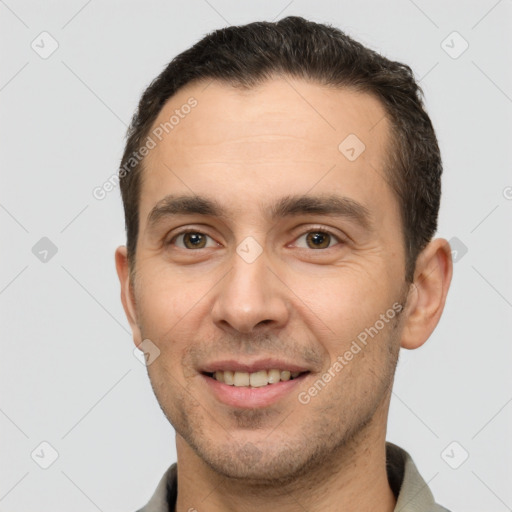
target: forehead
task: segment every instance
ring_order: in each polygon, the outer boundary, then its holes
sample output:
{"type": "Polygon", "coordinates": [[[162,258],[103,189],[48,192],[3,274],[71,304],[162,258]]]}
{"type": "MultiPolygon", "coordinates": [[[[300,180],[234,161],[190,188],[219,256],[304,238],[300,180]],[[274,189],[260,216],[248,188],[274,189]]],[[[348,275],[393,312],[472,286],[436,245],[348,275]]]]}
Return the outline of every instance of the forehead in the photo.
{"type": "MultiPolygon", "coordinates": [[[[241,89],[216,81],[194,83],[185,87],[166,102],[153,125],[153,129],[166,124],[173,116],[171,131],[163,136],[169,144],[158,144],[162,151],[173,141],[177,144],[197,143],[199,140],[190,139],[191,134],[197,137],[204,146],[210,145],[216,147],[227,144],[258,145],[259,140],[243,141],[243,136],[274,136],[279,144],[287,137],[305,137],[310,143],[306,149],[319,144],[337,152],[339,142],[350,133],[357,134],[364,143],[371,143],[373,148],[387,136],[388,127],[384,108],[379,100],[372,95],[345,88],[334,88],[289,77],[276,77],[250,89],[241,89]],[[191,97],[197,101],[197,106],[192,109],[185,108],[191,97]],[[173,115],[185,110],[189,112],[178,117],[173,115]]],[[[203,147],[205,151],[212,148],[203,147]]]]}
{"type": "Polygon", "coordinates": [[[145,158],[141,190],[140,219],[144,224],[152,207],[169,194],[184,193],[215,196],[239,213],[248,206],[248,198],[253,198],[256,205],[265,204],[272,194],[276,200],[286,194],[304,194],[311,190],[321,193],[339,191],[365,201],[377,196],[381,205],[392,198],[387,184],[385,166],[390,139],[389,126],[382,103],[373,96],[352,90],[328,87],[298,79],[280,77],[269,80],[254,88],[244,90],[216,81],[189,84],[166,102],[153,125],[151,134],[160,129],[160,138],[154,137],[156,145],[145,158]]]}

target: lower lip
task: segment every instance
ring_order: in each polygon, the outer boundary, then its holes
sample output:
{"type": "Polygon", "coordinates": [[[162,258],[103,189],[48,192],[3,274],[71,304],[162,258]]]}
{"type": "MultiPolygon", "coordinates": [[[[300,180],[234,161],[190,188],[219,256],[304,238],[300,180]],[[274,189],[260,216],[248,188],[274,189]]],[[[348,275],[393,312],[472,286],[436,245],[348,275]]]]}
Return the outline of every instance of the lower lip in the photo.
{"type": "Polygon", "coordinates": [[[299,385],[304,381],[308,374],[305,373],[294,379],[280,382],[260,387],[239,387],[225,384],[220,382],[213,378],[203,374],[202,377],[209,388],[213,393],[217,400],[229,406],[248,409],[254,408],[265,407],[275,403],[290,393],[299,385]]]}

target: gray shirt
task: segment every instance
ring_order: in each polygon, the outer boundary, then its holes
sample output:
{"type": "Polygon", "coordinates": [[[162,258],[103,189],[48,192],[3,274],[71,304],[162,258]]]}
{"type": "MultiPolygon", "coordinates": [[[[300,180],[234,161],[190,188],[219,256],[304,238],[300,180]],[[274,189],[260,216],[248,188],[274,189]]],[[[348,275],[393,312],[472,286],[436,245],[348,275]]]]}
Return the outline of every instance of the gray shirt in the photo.
{"type": "MultiPolygon", "coordinates": [[[[447,509],[435,503],[432,493],[418,471],[409,453],[395,444],[386,442],[386,467],[389,484],[397,499],[394,512],[449,512],[447,509]]],[[[175,512],[175,507],[177,492],[177,464],[175,463],[170,466],[161,479],[154,494],[146,505],[137,512],[175,512]]]]}

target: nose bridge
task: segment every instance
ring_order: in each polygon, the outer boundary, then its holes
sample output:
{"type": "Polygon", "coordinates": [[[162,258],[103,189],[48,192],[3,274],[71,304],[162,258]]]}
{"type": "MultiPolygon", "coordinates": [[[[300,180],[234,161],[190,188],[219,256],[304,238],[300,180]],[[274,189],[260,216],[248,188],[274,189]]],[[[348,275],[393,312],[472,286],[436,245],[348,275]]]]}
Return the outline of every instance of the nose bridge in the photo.
{"type": "Polygon", "coordinates": [[[265,325],[272,324],[276,327],[285,323],[288,315],[287,306],[284,291],[279,285],[279,281],[269,268],[270,262],[265,251],[253,237],[248,237],[239,243],[231,259],[231,268],[220,284],[212,311],[213,321],[224,328],[228,325],[240,332],[250,332],[260,324],[265,325]]]}

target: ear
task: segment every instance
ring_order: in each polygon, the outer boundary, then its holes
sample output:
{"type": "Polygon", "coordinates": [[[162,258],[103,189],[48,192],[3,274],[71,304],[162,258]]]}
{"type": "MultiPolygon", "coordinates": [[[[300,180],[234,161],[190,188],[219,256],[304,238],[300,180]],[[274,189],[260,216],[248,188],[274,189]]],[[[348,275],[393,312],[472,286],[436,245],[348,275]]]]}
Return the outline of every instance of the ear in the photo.
{"type": "Polygon", "coordinates": [[[408,298],[404,316],[405,321],[402,333],[401,346],[407,349],[415,349],[423,345],[430,336],[437,325],[443,311],[447,294],[452,277],[453,267],[451,247],[445,239],[439,238],[430,242],[420,254],[417,259],[413,282],[410,286],[408,298]]]}
{"type": "Polygon", "coordinates": [[[134,294],[129,271],[129,263],[127,255],[127,250],[125,246],[121,246],[116,249],[115,256],[115,264],[121,287],[121,299],[124,310],[132,331],[134,343],[137,347],[141,343],[142,339],[140,328],[137,319],[134,294]]]}

